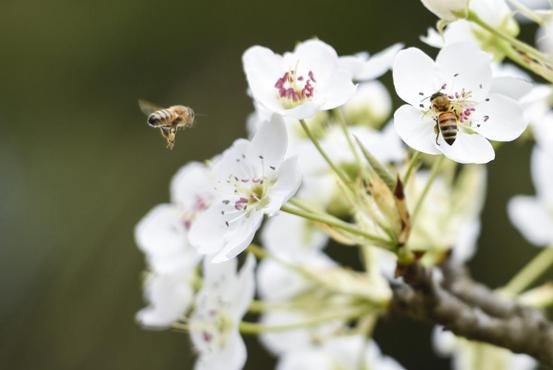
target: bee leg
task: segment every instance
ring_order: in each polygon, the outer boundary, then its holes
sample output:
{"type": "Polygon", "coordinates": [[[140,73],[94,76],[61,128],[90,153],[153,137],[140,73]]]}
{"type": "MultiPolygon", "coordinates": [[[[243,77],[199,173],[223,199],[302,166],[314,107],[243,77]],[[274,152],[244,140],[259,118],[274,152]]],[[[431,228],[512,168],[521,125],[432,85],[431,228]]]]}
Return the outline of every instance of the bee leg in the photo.
{"type": "Polygon", "coordinates": [[[439,129],[439,125],[437,122],[435,126],[434,125],[434,130],[436,134],[436,140],[435,138],[436,145],[440,145],[438,141],[440,132],[439,129]]]}

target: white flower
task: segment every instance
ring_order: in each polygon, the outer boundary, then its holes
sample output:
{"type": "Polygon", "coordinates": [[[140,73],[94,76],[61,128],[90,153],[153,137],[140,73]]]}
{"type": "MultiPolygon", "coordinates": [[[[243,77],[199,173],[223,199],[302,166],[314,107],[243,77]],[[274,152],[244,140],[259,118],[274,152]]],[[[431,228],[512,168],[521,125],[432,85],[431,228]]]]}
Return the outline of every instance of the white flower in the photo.
{"type": "Polygon", "coordinates": [[[224,152],[213,168],[214,174],[217,178],[215,187],[216,195],[212,205],[196,219],[191,228],[189,237],[191,243],[201,254],[208,255],[213,262],[221,262],[235,257],[250,244],[265,215],[274,215],[280,208],[297,190],[302,182],[295,157],[284,160],[287,147],[287,135],[285,125],[281,117],[274,114],[271,120],[264,123],[251,141],[240,139],[224,152]]]}
{"type": "Polygon", "coordinates": [[[290,352],[281,358],[277,366],[276,370],[332,370],[336,369],[345,370],[367,369],[390,370],[401,370],[404,368],[393,359],[382,354],[375,342],[366,340],[363,336],[357,335],[340,336],[326,342],[321,346],[317,346],[304,350],[290,352]]]}
{"type": "MultiPolygon", "coordinates": [[[[496,48],[497,43],[495,36],[473,23],[463,19],[458,19],[449,24],[441,35],[435,29],[429,28],[426,36],[422,36],[420,40],[433,47],[441,48],[455,43],[464,42],[471,43],[497,55],[501,55],[501,50],[496,48]]],[[[512,15],[512,12],[505,0],[471,0],[469,9],[475,13],[486,23],[492,27],[513,36],[517,35],[519,30],[518,26],[512,15]]]]}
{"type": "Polygon", "coordinates": [[[445,154],[448,158],[461,163],[486,163],[494,159],[495,155],[493,148],[488,139],[499,141],[511,141],[520,136],[527,126],[521,107],[513,98],[491,91],[492,84],[491,57],[471,44],[462,43],[444,47],[437,56],[436,63],[419,49],[411,48],[401,51],[396,58],[393,71],[394,83],[397,93],[406,103],[395,112],[394,119],[396,129],[401,138],[414,149],[429,154],[445,154]],[[439,114],[436,108],[431,106],[431,97],[435,94],[442,94],[450,103],[451,111],[456,115],[456,139],[447,143],[442,134],[436,131],[439,114]]]}
{"type": "Polygon", "coordinates": [[[453,370],[486,370],[490,369],[499,370],[533,370],[537,365],[536,361],[529,356],[521,354],[515,354],[505,349],[479,342],[472,342],[463,338],[457,337],[452,333],[440,327],[435,327],[432,336],[433,345],[437,353],[443,356],[453,356],[453,370]]]}
{"type": "Polygon", "coordinates": [[[469,4],[470,0],[421,0],[424,6],[433,13],[442,19],[450,21],[454,20],[458,18],[458,14],[453,13],[460,13],[465,12],[469,4]]]}
{"type": "Polygon", "coordinates": [[[189,308],[193,295],[192,284],[194,277],[194,270],[200,259],[199,255],[188,241],[188,231],[197,214],[205,210],[211,201],[212,195],[207,185],[209,181],[209,170],[204,164],[192,162],[180,169],[171,182],[171,192],[172,204],[161,204],[152,209],[137,225],[135,229],[135,239],[140,249],[145,253],[150,270],[144,284],[144,294],[149,306],[138,313],[137,318],[144,326],[151,327],[165,328],[175,321],[189,308]]]}
{"type": "Polygon", "coordinates": [[[190,335],[195,348],[199,355],[195,368],[197,370],[216,370],[220,369],[237,370],[242,369],[246,361],[247,356],[245,344],[239,333],[239,325],[242,318],[245,314],[254,296],[254,274],[255,260],[252,255],[248,255],[245,264],[237,274],[237,260],[235,259],[222,263],[215,264],[204,261],[204,276],[202,288],[198,294],[196,300],[195,309],[189,320],[190,335]]]}
{"type": "Polygon", "coordinates": [[[396,54],[405,46],[401,43],[397,43],[371,56],[370,57],[369,53],[363,52],[354,55],[341,57],[339,59],[340,66],[350,71],[353,79],[357,81],[367,81],[377,79],[387,72],[392,67],[396,54]]]}
{"type": "Polygon", "coordinates": [[[536,146],[533,151],[531,167],[533,180],[537,193],[535,197],[527,196],[516,196],[510,200],[508,207],[508,211],[511,221],[519,230],[527,240],[538,246],[553,246],[553,150],[545,146],[544,147],[536,146]]]}
{"type": "Polygon", "coordinates": [[[270,111],[286,116],[301,119],[309,118],[319,111],[332,109],[342,105],[354,94],[355,89],[350,72],[340,66],[338,56],[333,48],[320,40],[313,39],[298,44],[292,53],[286,53],[282,56],[274,53],[270,49],[259,46],[253,46],[246,51],[243,56],[243,64],[250,90],[254,100],[270,111]]]}
{"type": "Polygon", "coordinates": [[[381,124],[387,121],[391,113],[392,107],[392,101],[389,92],[381,82],[376,80],[364,83],[359,85],[355,95],[344,105],[343,109],[348,123],[354,125],[368,125],[375,128],[380,127],[381,124]]]}

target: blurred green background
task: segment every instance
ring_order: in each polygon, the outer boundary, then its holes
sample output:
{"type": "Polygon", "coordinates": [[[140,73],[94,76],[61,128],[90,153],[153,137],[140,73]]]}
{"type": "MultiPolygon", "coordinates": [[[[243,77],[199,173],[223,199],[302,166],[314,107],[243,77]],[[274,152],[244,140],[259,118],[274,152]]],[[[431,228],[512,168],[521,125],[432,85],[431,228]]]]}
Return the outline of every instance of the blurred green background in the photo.
{"type": "MultiPolygon", "coordinates": [[[[365,50],[374,53],[397,41],[420,47],[419,37],[436,19],[414,0],[314,1],[206,1],[164,0],[74,1],[2,0],[0,7],[0,295],[0,368],[13,370],[56,369],[192,369],[193,361],[187,336],[178,333],[143,331],[134,321],[134,313],[143,306],[140,277],[145,261],[133,242],[133,226],[152,206],[168,200],[169,178],[186,162],[211,157],[245,134],[245,119],[252,108],[241,66],[241,53],[252,44],[262,44],[280,52],[291,49],[296,42],[316,35],[344,54],[365,50]],[[196,128],[178,136],[175,151],[167,151],[158,133],[147,127],[135,101],[141,96],[163,104],[184,103],[207,115],[199,119],[196,128]]],[[[511,195],[533,192],[528,169],[529,145],[507,145],[489,168],[490,183],[480,250],[472,265],[475,276],[497,287],[536,253],[509,225],[504,206],[511,195]]],[[[410,369],[446,368],[447,361],[432,355],[428,326],[402,321],[387,320],[376,330],[382,348],[410,369]]],[[[251,339],[249,369],[271,369],[272,359],[251,339]]],[[[389,74],[384,80],[391,87],[389,74]]]]}

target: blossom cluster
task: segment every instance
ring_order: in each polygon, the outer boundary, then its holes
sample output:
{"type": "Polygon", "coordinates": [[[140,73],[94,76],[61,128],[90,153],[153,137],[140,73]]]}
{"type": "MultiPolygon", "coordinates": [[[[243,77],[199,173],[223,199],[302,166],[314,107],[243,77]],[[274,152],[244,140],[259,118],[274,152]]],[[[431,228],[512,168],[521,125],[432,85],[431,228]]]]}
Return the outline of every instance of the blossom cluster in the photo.
{"type": "MultiPolygon", "coordinates": [[[[343,57],[322,40],[312,39],[297,44],[293,51],[280,54],[259,45],[244,51],[242,62],[254,110],[247,120],[248,137],[235,140],[228,149],[204,162],[189,162],[177,172],[170,185],[170,203],[155,206],[136,226],[135,240],[145,255],[144,294],[148,306],[137,313],[137,319],[145,328],[178,330],[188,333],[197,357],[196,369],[243,369],[248,353],[241,335],[254,334],[277,360],[277,369],[403,369],[399,362],[383,354],[370,334],[393,300],[392,287],[400,281],[400,267],[414,262],[433,267],[447,260],[465,264],[476,252],[487,185],[487,170],[483,165],[495,159],[500,143],[535,138],[531,168],[537,196],[514,196],[507,208],[513,223],[530,242],[542,246],[553,246],[553,121],[549,85],[533,83],[531,76],[503,59],[512,56],[507,42],[516,36],[519,25],[514,11],[502,0],[443,1],[423,0],[423,5],[447,22],[446,28],[431,29],[420,40],[439,49],[435,60],[419,49],[398,43],[374,55],[364,52],[343,57]],[[328,254],[328,250],[347,246],[359,248],[363,270],[353,270],[328,254]],[[392,97],[379,78],[391,70],[396,94],[406,103],[392,111],[392,97]],[[245,321],[245,315],[257,317],[257,321],[245,321]]],[[[439,353],[453,356],[455,369],[471,369],[471,359],[485,352],[482,368],[532,368],[536,363],[527,356],[516,356],[507,350],[468,341],[436,328],[435,345],[439,353]]],[[[533,64],[526,68],[535,73],[538,67],[533,64]]]]}

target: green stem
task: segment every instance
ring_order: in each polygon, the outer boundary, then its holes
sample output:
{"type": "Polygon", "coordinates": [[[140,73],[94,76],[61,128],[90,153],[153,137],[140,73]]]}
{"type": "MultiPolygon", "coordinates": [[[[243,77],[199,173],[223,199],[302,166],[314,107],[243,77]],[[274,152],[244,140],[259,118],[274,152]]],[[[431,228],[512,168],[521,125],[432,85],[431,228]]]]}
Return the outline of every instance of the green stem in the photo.
{"type": "Polygon", "coordinates": [[[365,310],[358,310],[342,312],[331,315],[324,316],[300,322],[290,324],[269,326],[256,323],[246,322],[241,322],[239,326],[240,332],[243,334],[249,334],[256,335],[261,333],[274,332],[283,332],[319,326],[319,325],[338,320],[349,320],[361,317],[365,312],[365,310]]]}
{"type": "Polygon", "coordinates": [[[519,297],[520,302],[526,305],[532,306],[537,308],[544,309],[552,305],[553,305],[553,282],[550,282],[538,287],[531,290],[525,292],[521,295],[519,297]]]}
{"type": "Polygon", "coordinates": [[[304,119],[300,119],[300,123],[303,129],[313,144],[332,170],[333,170],[340,180],[350,189],[350,181],[342,171],[335,165],[331,159],[324,150],[317,139],[312,133],[304,119]]]}
{"type": "Polygon", "coordinates": [[[363,237],[376,245],[385,249],[390,249],[392,243],[388,240],[376,236],[366,232],[356,226],[330,216],[325,216],[309,212],[299,209],[295,209],[285,205],[280,208],[284,212],[298,216],[312,221],[329,225],[348,232],[349,233],[363,237]]]}
{"type": "Polygon", "coordinates": [[[517,295],[533,283],[553,265],[553,247],[549,246],[543,250],[536,256],[521,270],[514,276],[502,290],[505,293],[512,295],[517,295]]]}
{"type": "Polygon", "coordinates": [[[410,161],[406,172],[403,178],[403,186],[405,187],[407,184],[414,170],[418,164],[420,160],[421,154],[421,152],[417,151],[416,150],[410,161]]]}
{"type": "Polygon", "coordinates": [[[416,220],[421,208],[428,193],[433,183],[437,176],[441,166],[444,160],[444,156],[440,156],[438,160],[434,163],[429,177],[417,202],[412,215],[412,226],[414,227],[416,220]]]}

